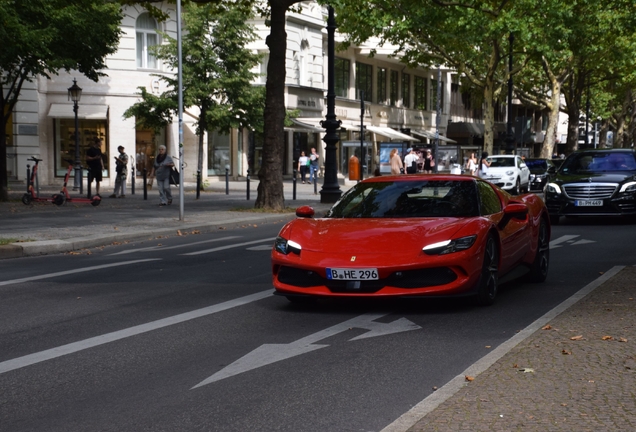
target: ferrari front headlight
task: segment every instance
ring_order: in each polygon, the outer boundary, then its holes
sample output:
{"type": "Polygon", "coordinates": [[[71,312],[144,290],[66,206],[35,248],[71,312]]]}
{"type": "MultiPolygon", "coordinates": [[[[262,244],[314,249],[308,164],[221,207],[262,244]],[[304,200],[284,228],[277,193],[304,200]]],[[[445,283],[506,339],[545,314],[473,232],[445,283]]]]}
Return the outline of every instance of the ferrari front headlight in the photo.
{"type": "Polygon", "coordinates": [[[423,248],[424,252],[429,255],[440,255],[457,252],[468,249],[473,245],[478,235],[470,235],[472,236],[463,237],[458,239],[448,240],[428,245],[423,248]]]}
{"type": "Polygon", "coordinates": [[[301,245],[293,241],[284,238],[280,236],[276,238],[274,248],[276,251],[286,255],[292,252],[300,256],[301,249],[302,249],[301,245]]]}
{"type": "Polygon", "coordinates": [[[561,189],[557,184],[553,183],[548,183],[546,186],[546,192],[558,194],[560,194],[562,193],[561,189]]]}
{"type": "Polygon", "coordinates": [[[620,188],[619,193],[628,192],[636,192],[636,182],[633,181],[631,182],[626,183],[620,188]]]}

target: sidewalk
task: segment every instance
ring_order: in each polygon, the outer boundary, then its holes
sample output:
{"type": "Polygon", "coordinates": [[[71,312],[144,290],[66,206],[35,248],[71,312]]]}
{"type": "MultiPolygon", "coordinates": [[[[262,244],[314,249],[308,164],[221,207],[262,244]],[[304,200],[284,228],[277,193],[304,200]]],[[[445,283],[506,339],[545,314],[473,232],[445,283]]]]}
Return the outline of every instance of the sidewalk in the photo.
{"type": "MultiPolygon", "coordinates": [[[[312,205],[318,214],[327,211],[331,205],[320,203],[321,178],[315,195],[313,185],[298,183],[296,187],[296,200],[293,200],[293,186],[290,180],[284,181],[285,206],[291,209],[284,213],[252,212],[257,196],[258,180],[250,182],[250,201],[247,200],[247,185],[245,181],[230,181],[227,195],[225,182],[213,182],[196,198],[195,184],[185,184],[183,220],[179,220],[180,204],[178,187],[172,186],[173,205],[160,207],[157,189],[147,190],[147,200],[144,200],[143,189],[138,183],[133,196],[128,185],[126,198],[108,198],[113,188],[101,188],[102,202],[97,208],[86,202],[69,202],[59,207],[50,202],[35,202],[30,205],[23,205],[21,198],[25,190],[10,190],[10,203],[0,203],[0,238],[16,240],[11,244],[0,246],[0,259],[52,253],[58,253],[121,242],[163,236],[195,231],[206,232],[225,228],[278,221],[290,220],[296,216],[292,210],[302,205],[312,205]]],[[[59,191],[59,186],[40,186],[40,197],[50,197],[59,191]]],[[[69,191],[71,196],[79,196],[78,191],[69,191]]],[[[346,191],[349,186],[341,185],[341,191],[346,191]]]]}
{"type": "MultiPolygon", "coordinates": [[[[386,428],[384,432],[464,431],[636,431],[636,285],[636,267],[613,269],[502,345],[423,401],[386,428]]],[[[196,231],[203,232],[226,228],[289,220],[295,217],[293,212],[276,214],[239,211],[253,208],[257,195],[258,180],[250,183],[250,201],[246,199],[246,186],[244,182],[230,182],[230,194],[225,195],[225,182],[211,183],[197,201],[193,185],[188,183],[184,196],[184,220],[180,222],[178,189],[173,187],[174,205],[159,208],[157,190],[148,190],[148,200],[143,200],[143,189],[137,188],[135,196],[128,193],[127,198],[109,199],[112,189],[102,190],[103,201],[97,208],[85,203],[68,203],[60,208],[48,202],[25,205],[21,203],[22,190],[11,190],[11,203],[0,203],[0,238],[21,239],[21,242],[0,247],[0,259],[69,251],[121,242],[196,231]]],[[[292,182],[285,180],[285,206],[293,208],[303,205],[312,205],[319,215],[331,206],[320,202],[320,195],[314,195],[312,185],[297,184],[297,199],[292,201],[292,182]]],[[[54,187],[41,187],[41,196],[48,196],[59,191],[54,187]]],[[[340,185],[344,193],[350,186],[340,185]]]]}

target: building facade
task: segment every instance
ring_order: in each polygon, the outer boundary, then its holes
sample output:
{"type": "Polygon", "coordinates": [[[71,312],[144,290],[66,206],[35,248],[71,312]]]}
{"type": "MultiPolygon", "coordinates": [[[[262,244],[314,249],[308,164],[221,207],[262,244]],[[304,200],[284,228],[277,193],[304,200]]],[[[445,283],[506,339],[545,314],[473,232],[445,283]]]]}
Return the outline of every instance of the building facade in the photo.
{"type": "MultiPolygon", "coordinates": [[[[8,166],[10,180],[25,182],[28,158],[35,156],[43,160],[39,171],[41,184],[60,183],[70,160],[75,160],[75,142],[78,138],[83,166],[86,149],[95,138],[103,138],[102,150],[105,155],[104,188],[114,183],[115,172],[113,160],[121,144],[130,156],[129,170],[134,168],[137,181],[151,169],[159,145],[165,144],[170,155],[178,156],[178,128],[177,119],[160,133],[136,128],[134,119],[125,119],[122,114],[139,99],[139,86],[158,96],[167,89],[156,75],[173,73],[149,52],[149,47],[163,42],[158,30],[176,38],[176,12],[173,5],[166,3],[160,7],[171,17],[164,22],[158,22],[139,6],[124,7],[123,33],[117,52],[107,58],[106,76],[94,83],[78,73],[61,73],[48,79],[39,77],[24,87],[9,126],[8,166]],[[68,99],[68,90],[74,78],[83,90],[78,112],[79,128],[75,130],[73,104],[68,99]]],[[[437,132],[439,136],[438,168],[449,171],[452,164],[466,159],[467,152],[479,149],[479,142],[458,142],[447,135],[449,124],[479,121],[479,110],[467,110],[463,101],[457,98],[457,85],[450,70],[411,69],[391,56],[392,50],[379,48],[372,42],[336,53],[336,115],[342,122],[338,152],[339,176],[347,177],[350,156],[364,157],[367,176],[377,171],[387,172],[389,150],[432,147],[437,132]]],[[[300,153],[316,148],[324,163],[323,130],[319,123],[326,115],[327,55],[326,8],[312,1],[302,2],[302,12],[287,15],[286,108],[298,115],[293,123],[285,128],[283,164],[283,175],[292,176],[300,153]]],[[[217,180],[227,172],[235,179],[257,174],[261,164],[262,140],[249,130],[236,130],[227,135],[212,131],[206,132],[202,179],[217,180]]],[[[185,182],[195,182],[199,142],[195,134],[196,110],[185,106],[183,129],[185,182]]],[[[268,51],[265,40],[270,31],[263,19],[254,19],[253,24],[259,37],[249,48],[264,55],[255,85],[265,85],[268,51]]]]}

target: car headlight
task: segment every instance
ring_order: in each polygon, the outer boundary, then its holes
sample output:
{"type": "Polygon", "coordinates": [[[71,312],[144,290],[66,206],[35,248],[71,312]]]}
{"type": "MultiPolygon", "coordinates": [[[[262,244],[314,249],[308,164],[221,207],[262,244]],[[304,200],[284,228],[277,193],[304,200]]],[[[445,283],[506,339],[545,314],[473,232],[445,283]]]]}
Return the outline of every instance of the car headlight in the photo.
{"type": "Polygon", "coordinates": [[[276,238],[274,248],[276,251],[286,255],[292,252],[300,256],[300,254],[302,247],[297,243],[279,236],[276,238]]]}
{"type": "Polygon", "coordinates": [[[508,170],[507,172],[506,170],[506,175],[511,176],[515,173],[513,170],[508,170]]]}
{"type": "Polygon", "coordinates": [[[632,181],[625,184],[620,188],[619,193],[628,192],[636,192],[636,182],[632,181]]]}
{"type": "Polygon", "coordinates": [[[562,192],[560,188],[557,184],[553,183],[548,183],[546,187],[546,191],[550,193],[561,194],[562,192]]]}
{"type": "Polygon", "coordinates": [[[464,237],[457,239],[444,241],[428,245],[423,248],[424,252],[429,255],[439,255],[451,253],[460,251],[468,249],[473,245],[478,235],[473,235],[471,236],[464,237]]]}

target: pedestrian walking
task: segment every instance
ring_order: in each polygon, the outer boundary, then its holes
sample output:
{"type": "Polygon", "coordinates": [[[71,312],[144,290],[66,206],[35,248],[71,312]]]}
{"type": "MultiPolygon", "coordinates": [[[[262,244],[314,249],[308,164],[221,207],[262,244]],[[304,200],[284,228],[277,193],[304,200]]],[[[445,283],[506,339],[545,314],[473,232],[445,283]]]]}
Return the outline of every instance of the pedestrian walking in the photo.
{"type": "Polygon", "coordinates": [[[112,198],[125,198],[126,190],[127,169],[128,157],[123,146],[118,146],[119,156],[115,156],[116,166],[116,173],[114,193],[108,197],[112,198]]]}
{"type": "Polygon", "coordinates": [[[312,183],[317,180],[317,174],[319,167],[319,156],[317,153],[315,148],[311,148],[311,155],[309,156],[310,162],[310,175],[309,182],[312,183]]]}
{"type": "Polygon", "coordinates": [[[407,155],[405,156],[404,163],[405,169],[407,174],[415,174],[417,171],[417,163],[419,158],[412,148],[408,148],[407,151],[407,155]]]}
{"type": "Polygon", "coordinates": [[[102,144],[102,140],[100,138],[96,138],[93,142],[91,147],[86,151],[86,161],[89,168],[89,174],[88,179],[89,185],[94,178],[96,184],[95,191],[95,195],[100,195],[100,184],[102,180],[102,172],[104,168],[103,155],[101,148],[102,144]]]}
{"type": "Polygon", "coordinates": [[[310,159],[306,156],[304,151],[302,151],[300,156],[298,160],[298,171],[300,172],[302,183],[304,184],[306,183],[305,179],[307,174],[310,162],[310,159]]]}
{"type": "Polygon", "coordinates": [[[465,167],[469,175],[475,176],[477,172],[477,161],[475,153],[473,153],[475,152],[471,153],[470,158],[468,159],[465,167]]]}
{"type": "Polygon", "coordinates": [[[487,159],[489,155],[488,152],[482,152],[481,156],[481,160],[480,160],[478,173],[480,178],[486,178],[488,173],[488,168],[489,168],[491,164],[490,163],[487,159]]]}
{"type": "Polygon", "coordinates": [[[435,160],[433,157],[430,149],[426,149],[426,154],[424,158],[424,173],[432,173],[435,166],[435,160]]]}
{"type": "Polygon", "coordinates": [[[150,177],[156,179],[157,188],[159,192],[160,203],[159,206],[172,205],[172,196],[170,188],[170,173],[174,165],[174,161],[167,153],[166,147],[162,144],[159,148],[159,153],[156,158],[152,169],[150,177]]]}
{"type": "Polygon", "coordinates": [[[390,160],[391,174],[394,175],[403,174],[404,172],[404,166],[401,159],[400,155],[398,154],[398,150],[394,148],[394,149],[391,150],[390,155],[390,160]]]}

